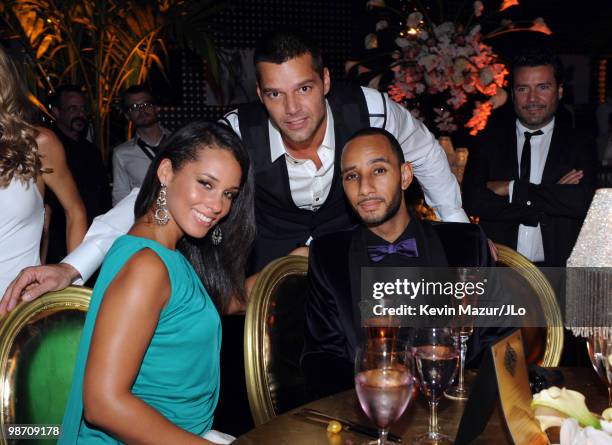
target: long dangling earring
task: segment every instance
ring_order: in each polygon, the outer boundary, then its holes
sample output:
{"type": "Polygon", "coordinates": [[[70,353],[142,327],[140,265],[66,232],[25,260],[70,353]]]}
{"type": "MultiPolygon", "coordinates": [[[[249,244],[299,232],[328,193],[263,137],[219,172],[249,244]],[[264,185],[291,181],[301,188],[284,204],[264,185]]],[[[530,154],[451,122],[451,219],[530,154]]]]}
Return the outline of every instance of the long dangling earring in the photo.
{"type": "Polygon", "coordinates": [[[169,212],[167,206],[167,201],[166,197],[167,193],[166,190],[167,184],[161,183],[159,194],[156,200],[156,209],[154,215],[154,220],[157,225],[165,225],[170,221],[169,212]]]}
{"type": "Polygon", "coordinates": [[[211,240],[213,245],[216,246],[220,245],[222,241],[222,233],[221,229],[219,225],[216,225],[213,231],[211,240]]]}

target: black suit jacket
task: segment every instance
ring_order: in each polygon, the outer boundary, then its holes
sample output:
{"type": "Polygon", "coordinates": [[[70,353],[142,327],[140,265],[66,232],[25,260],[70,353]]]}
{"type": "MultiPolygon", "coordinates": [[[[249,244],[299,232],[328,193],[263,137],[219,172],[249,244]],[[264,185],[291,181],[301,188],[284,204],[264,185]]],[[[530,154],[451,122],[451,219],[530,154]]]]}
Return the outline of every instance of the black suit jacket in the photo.
{"type": "Polygon", "coordinates": [[[593,141],[581,135],[564,123],[556,119],[549,150],[540,184],[519,185],[516,129],[514,120],[492,122],[482,135],[475,140],[468,159],[463,182],[464,207],[469,215],[480,216],[480,222],[485,232],[493,241],[504,244],[516,249],[519,224],[536,225],[540,222],[546,266],[564,266],[574,245],[594,192],[596,181],[596,153],[593,141]],[[498,196],[486,187],[487,182],[497,180],[515,180],[512,204],[507,197],[498,196]],[[584,176],[578,185],[556,184],[571,169],[584,170],[584,176]]]}
{"type": "MultiPolygon", "coordinates": [[[[304,347],[301,364],[305,379],[314,398],[320,397],[354,387],[354,371],[353,364],[357,346],[363,339],[364,331],[361,326],[361,316],[359,312],[360,292],[360,268],[369,265],[364,241],[359,226],[350,230],[334,233],[315,239],[310,246],[308,279],[309,291],[305,306],[305,320],[304,347]]],[[[450,266],[457,267],[492,266],[486,237],[478,225],[462,223],[435,223],[419,222],[417,230],[418,243],[426,264],[436,267],[450,266]]],[[[501,327],[497,328],[476,328],[468,344],[468,362],[477,363],[483,349],[508,333],[511,328],[501,327]]]]}

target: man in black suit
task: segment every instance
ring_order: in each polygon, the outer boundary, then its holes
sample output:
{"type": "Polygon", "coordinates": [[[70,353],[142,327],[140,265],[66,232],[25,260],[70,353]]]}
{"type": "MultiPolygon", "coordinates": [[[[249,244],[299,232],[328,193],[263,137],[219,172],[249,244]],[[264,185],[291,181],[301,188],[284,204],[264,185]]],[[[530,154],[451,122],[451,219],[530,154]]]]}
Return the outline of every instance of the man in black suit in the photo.
{"type": "Polygon", "coordinates": [[[465,207],[469,214],[479,216],[482,227],[492,240],[512,247],[536,264],[544,266],[564,266],[570,254],[591,201],[595,185],[595,144],[579,134],[555,115],[563,92],[562,74],[563,68],[557,57],[547,50],[531,49],[515,58],[512,68],[512,99],[517,120],[491,120],[488,127],[475,142],[466,168],[463,185],[465,207]]]}
{"type": "Polygon", "coordinates": [[[352,386],[355,350],[363,335],[359,310],[360,294],[360,268],[368,266],[447,266],[445,250],[435,230],[431,225],[410,216],[403,194],[413,179],[411,164],[405,161],[401,146],[391,134],[380,128],[368,128],[359,131],[349,139],[344,148],[341,159],[341,181],[348,201],[363,223],[349,230],[334,233],[315,238],[311,244],[309,259],[309,292],[305,309],[306,322],[304,351],[301,364],[306,378],[318,396],[335,392],[352,386]],[[388,252],[380,256],[381,248],[388,252]]]}

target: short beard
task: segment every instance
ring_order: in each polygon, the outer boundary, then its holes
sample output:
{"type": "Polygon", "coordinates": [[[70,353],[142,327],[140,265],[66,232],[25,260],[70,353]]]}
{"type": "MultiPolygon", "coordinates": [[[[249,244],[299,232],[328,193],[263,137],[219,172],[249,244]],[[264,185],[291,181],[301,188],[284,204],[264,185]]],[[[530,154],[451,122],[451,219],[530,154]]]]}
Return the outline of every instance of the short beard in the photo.
{"type": "Polygon", "coordinates": [[[398,212],[400,208],[403,197],[403,192],[400,187],[396,192],[390,204],[387,208],[387,210],[382,217],[362,218],[364,223],[371,227],[380,225],[390,220],[395,217],[398,212]]]}

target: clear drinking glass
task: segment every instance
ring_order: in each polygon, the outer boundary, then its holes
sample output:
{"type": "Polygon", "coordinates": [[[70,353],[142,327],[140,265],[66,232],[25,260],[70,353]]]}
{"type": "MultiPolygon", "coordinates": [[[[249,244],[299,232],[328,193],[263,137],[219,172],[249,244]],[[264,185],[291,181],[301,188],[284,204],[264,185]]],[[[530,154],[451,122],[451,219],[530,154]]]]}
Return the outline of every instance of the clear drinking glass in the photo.
{"type": "MultiPolygon", "coordinates": [[[[452,329],[452,334],[456,350],[459,350],[459,370],[456,385],[452,386],[444,392],[446,397],[453,400],[467,400],[469,395],[469,388],[464,382],[465,363],[468,339],[473,334],[474,317],[470,311],[460,311],[459,308],[476,307],[478,302],[477,293],[461,295],[460,299],[457,295],[452,296],[453,306],[456,308],[458,316],[454,317],[452,329]]],[[[468,268],[460,268],[458,271],[458,281],[465,282],[469,281],[468,268]]]]}
{"type": "Polygon", "coordinates": [[[596,333],[588,338],[587,345],[588,353],[593,367],[602,381],[607,385],[609,398],[608,399],[608,406],[612,408],[612,340],[601,333],[596,333]]]}
{"type": "Polygon", "coordinates": [[[376,338],[366,340],[358,349],[355,362],[355,386],[360,404],[365,413],[377,426],[379,430],[379,439],[369,444],[385,445],[389,428],[404,412],[412,397],[414,381],[413,356],[412,351],[405,342],[392,338],[376,338]]]}
{"type": "Polygon", "coordinates": [[[414,352],[420,387],[429,404],[430,409],[429,428],[427,433],[416,438],[413,443],[422,444],[453,444],[452,439],[440,433],[437,418],[437,406],[444,392],[450,385],[454,379],[457,369],[459,354],[455,347],[450,328],[423,328],[416,330],[414,337],[414,352]]]}
{"type": "Polygon", "coordinates": [[[457,384],[447,389],[443,394],[448,398],[454,400],[459,400],[463,401],[468,399],[469,393],[469,387],[465,383],[464,379],[465,367],[465,359],[467,351],[467,342],[473,331],[473,327],[462,326],[462,327],[452,329],[453,342],[457,351],[459,351],[459,360],[457,384]]]}

